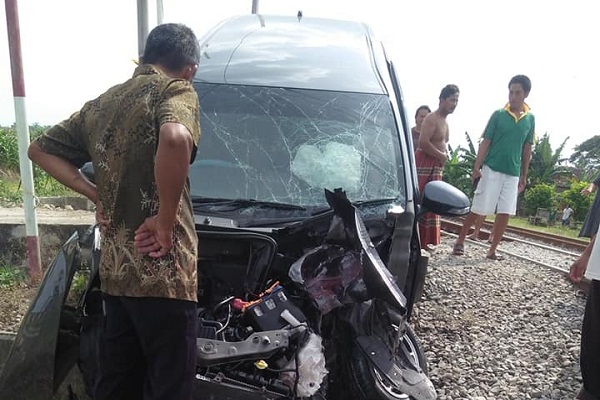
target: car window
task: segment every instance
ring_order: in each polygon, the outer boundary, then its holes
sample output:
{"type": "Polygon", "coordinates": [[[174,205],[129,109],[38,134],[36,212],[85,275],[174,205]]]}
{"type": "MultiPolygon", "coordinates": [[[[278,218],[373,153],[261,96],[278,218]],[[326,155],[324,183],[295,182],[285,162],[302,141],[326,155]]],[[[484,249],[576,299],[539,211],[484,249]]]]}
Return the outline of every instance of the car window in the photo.
{"type": "Polygon", "coordinates": [[[199,94],[201,111],[201,137],[196,158],[189,171],[192,195],[213,198],[246,199],[281,202],[309,206],[321,206],[326,204],[322,189],[343,188],[351,201],[365,201],[382,198],[398,198],[403,204],[405,187],[398,135],[388,97],[382,95],[246,86],[196,83],[196,88],[199,94]]]}

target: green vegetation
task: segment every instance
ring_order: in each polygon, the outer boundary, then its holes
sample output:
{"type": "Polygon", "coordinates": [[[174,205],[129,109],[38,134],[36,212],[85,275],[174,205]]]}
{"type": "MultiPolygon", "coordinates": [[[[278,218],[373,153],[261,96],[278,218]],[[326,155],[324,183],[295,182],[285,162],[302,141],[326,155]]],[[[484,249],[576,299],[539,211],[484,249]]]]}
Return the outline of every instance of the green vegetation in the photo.
{"type": "Polygon", "coordinates": [[[79,270],[75,272],[72,284],[71,290],[75,291],[80,296],[87,288],[88,283],[90,274],[90,270],[79,270]]]}
{"type": "Polygon", "coordinates": [[[66,300],[67,304],[72,306],[77,307],[82,295],[84,294],[89,282],[90,274],[90,269],[81,269],[76,271],[73,277],[72,283],[66,300]]]}
{"type": "MultiPolygon", "coordinates": [[[[0,127],[0,201],[20,203],[22,199],[19,161],[18,144],[18,139],[14,125],[13,127],[0,127]]],[[[72,191],[61,184],[41,169],[34,165],[33,169],[35,194],[39,197],[52,196],[70,196],[75,194],[72,191]]],[[[45,132],[49,127],[42,126],[35,124],[30,127],[30,135],[32,141],[45,132]]]]}
{"type": "MultiPolygon", "coordinates": [[[[582,222],[591,204],[594,195],[588,196],[581,194],[581,190],[585,187],[600,174],[600,135],[596,135],[575,147],[575,151],[569,159],[571,164],[566,164],[567,159],[561,156],[568,139],[563,142],[556,150],[552,149],[548,134],[544,134],[536,142],[533,147],[532,157],[528,173],[528,182],[524,191],[519,197],[518,215],[522,218],[514,217],[509,221],[511,225],[572,237],[577,237],[579,229],[575,227],[578,222],[582,222]],[[557,225],[545,227],[530,224],[527,217],[536,214],[538,208],[548,209],[551,214],[556,216],[557,225]],[[573,227],[560,227],[560,218],[563,208],[568,203],[574,211],[573,219],[573,227]]],[[[444,180],[458,188],[472,198],[473,192],[470,180],[477,150],[469,134],[465,132],[468,148],[459,147],[452,149],[449,145],[449,159],[444,168],[444,180]]]]}
{"type": "Polygon", "coordinates": [[[476,157],[476,151],[475,146],[467,132],[465,132],[466,139],[468,143],[469,148],[464,148],[459,146],[455,149],[449,148],[449,159],[444,168],[443,180],[450,183],[471,197],[473,194],[473,190],[471,180],[471,173],[476,157]]]}
{"type": "Polygon", "coordinates": [[[582,180],[591,181],[597,176],[598,169],[600,168],[600,135],[596,135],[574,147],[574,151],[569,160],[578,168],[582,171],[582,180]]]}
{"type": "Polygon", "coordinates": [[[13,171],[18,171],[19,169],[18,144],[17,135],[14,129],[8,128],[0,127],[0,167],[3,169],[13,171]]]}
{"type": "Polygon", "coordinates": [[[530,186],[560,182],[561,180],[568,179],[573,176],[573,170],[567,166],[560,165],[561,155],[568,138],[562,143],[556,151],[552,150],[549,140],[549,135],[546,133],[537,141],[533,147],[532,157],[528,174],[528,182],[530,186]]]}
{"type": "Polygon", "coordinates": [[[542,183],[540,183],[526,191],[524,198],[525,209],[528,215],[535,215],[538,208],[553,209],[556,202],[556,191],[553,185],[542,183]]]}
{"type": "MultiPolygon", "coordinates": [[[[574,226],[568,227],[562,226],[560,222],[560,215],[557,215],[558,221],[555,225],[545,226],[529,224],[527,217],[512,216],[509,220],[509,226],[534,230],[545,233],[553,234],[582,240],[589,241],[589,238],[582,238],[578,237],[580,227],[575,228],[574,226]]],[[[495,216],[488,216],[485,221],[488,222],[493,223],[495,216]]]]}
{"type": "Polygon", "coordinates": [[[18,178],[13,178],[7,177],[3,178],[0,174],[0,200],[10,202],[17,203],[21,201],[22,197],[20,191],[19,183],[18,178]]]}
{"type": "Polygon", "coordinates": [[[539,184],[528,189],[524,196],[524,205],[527,215],[535,215],[538,208],[544,208],[548,210],[553,210],[559,219],[560,214],[567,204],[574,210],[573,220],[578,221],[582,221],[585,217],[592,201],[592,197],[584,195],[580,192],[590,184],[588,182],[573,180],[567,182],[569,188],[557,194],[555,185],[543,183],[539,184]]]}
{"type": "Polygon", "coordinates": [[[580,192],[590,184],[588,182],[578,181],[573,181],[570,188],[560,193],[560,201],[562,205],[569,204],[574,211],[574,219],[581,222],[585,217],[590,206],[591,206],[592,200],[591,196],[585,196],[580,192]]]}
{"type": "Polygon", "coordinates": [[[12,288],[17,286],[25,281],[26,275],[23,269],[4,264],[0,264],[0,289],[12,288]]]}

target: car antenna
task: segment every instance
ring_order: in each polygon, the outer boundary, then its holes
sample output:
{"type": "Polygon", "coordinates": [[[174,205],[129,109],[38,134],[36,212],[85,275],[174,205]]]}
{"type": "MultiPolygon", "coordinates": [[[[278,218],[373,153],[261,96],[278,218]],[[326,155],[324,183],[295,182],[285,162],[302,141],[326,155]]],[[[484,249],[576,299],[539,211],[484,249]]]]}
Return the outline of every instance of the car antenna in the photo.
{"type": "Polygon", "coordinates": [[[300,22],[300,19],[301,21],[303,15],[301,10],[299,10],[297,14],[298,21],[300,22]]]}

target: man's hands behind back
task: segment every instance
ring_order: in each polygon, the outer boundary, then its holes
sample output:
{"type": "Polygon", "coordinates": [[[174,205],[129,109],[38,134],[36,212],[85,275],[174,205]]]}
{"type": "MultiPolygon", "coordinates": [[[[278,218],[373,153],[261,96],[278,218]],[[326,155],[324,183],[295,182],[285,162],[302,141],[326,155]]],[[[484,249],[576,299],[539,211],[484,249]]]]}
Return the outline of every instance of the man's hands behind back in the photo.
{"type": "Polygon", "coordinates": [[[151,257],[158,258],[165,256],[173,246],[173,226],[170,224],[165,224],[161,222],[157,216],[147,217],[144,222],[135,232],[134,244],[137,251],[142,254],[147,254],[151,257]]]}

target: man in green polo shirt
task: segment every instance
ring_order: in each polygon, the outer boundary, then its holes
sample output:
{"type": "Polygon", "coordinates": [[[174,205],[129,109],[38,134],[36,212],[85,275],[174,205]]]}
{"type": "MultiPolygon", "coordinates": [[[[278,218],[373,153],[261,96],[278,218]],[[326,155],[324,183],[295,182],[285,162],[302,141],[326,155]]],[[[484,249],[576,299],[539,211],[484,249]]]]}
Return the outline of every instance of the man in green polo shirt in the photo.
{"type": "Polygon", "coordinates": [[[473,183],[477,184],[470,213],[465,220],[454,246],[453,255],[464,255],[464,240],[474,222],[479,217],[496,213],[496,217],[492,231],[493,240],[487,255],[488,259],[501,260],[501,256],[496,254],[497,247],[507,226],[510,215],[515,215],[518,195],[525,187],[528,168],[530,162],[535,129],[535,119],[525,101],[531,89],[531,80],[526,75],[516,75],[509,81],[509,102],[505,107],[495,111],[492,115],[485,129],[474,166],[472,176],[473,183]]]}

